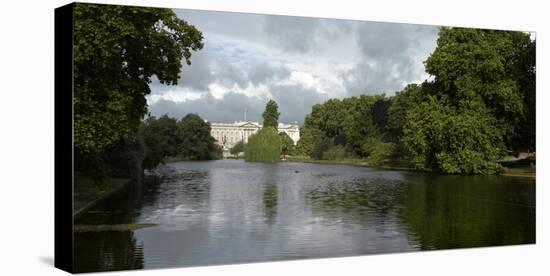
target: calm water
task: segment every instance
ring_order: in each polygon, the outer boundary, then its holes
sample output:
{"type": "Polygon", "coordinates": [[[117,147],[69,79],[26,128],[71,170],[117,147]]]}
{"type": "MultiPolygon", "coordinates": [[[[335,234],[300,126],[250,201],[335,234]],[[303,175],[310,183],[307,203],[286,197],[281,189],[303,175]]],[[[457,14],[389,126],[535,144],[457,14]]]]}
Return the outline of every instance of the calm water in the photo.
{"type": "Polygon", "coordinates": [[[148,177],[140,187],[136,187],[125,195],[114,198],[81,217],[76,224],[106,224],[151,223],[157,226],[132,231],[118,232],[111,231],[75,233],[75,268],[79,272],[128,269],[176,267],[356,255],[382,253],[531,243],[535,243],[535,180],[530,178],[495,176],[443,176],[410,172],[378,170],[363,167],[294,163],[260,164],[231,160],[201,162],[182,162],[167,164],[158,169],[159,178],[148,177]]]}

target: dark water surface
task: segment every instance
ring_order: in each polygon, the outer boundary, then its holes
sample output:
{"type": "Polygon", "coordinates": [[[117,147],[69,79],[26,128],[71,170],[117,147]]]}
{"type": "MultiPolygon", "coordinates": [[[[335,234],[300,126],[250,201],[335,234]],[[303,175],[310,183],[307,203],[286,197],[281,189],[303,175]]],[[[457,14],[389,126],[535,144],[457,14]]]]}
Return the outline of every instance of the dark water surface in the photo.
{"type": "Polygon", "coordinates": [[[75,233],[75,267],[78,272],[149,268],[158,268],[359,255],[381,253],[535,243],[535,178],[496,176],[447,176],[399,171],[378,170],[364,167],[294,163],[262,164],[231,160],[215,161],[170,163],[158,169],[159,178],[147,177],[142,185],[134,188],[124,195],[113,198],[84,215],[76,224],[157,224],[155,226],[132,231],[111,231],[75,233]]]}

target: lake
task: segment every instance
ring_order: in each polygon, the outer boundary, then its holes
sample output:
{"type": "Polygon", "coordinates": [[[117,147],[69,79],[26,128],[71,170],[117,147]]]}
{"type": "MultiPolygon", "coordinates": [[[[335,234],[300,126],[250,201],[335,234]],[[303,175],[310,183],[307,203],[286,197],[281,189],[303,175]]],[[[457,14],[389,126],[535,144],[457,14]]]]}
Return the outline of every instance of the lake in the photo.
{"type": "Polygon", "coordinates": [[[455,176],[375,169],[367,167],[283,162],[274,164],[248,163],[238,160],[219,160],[215,161],[169,163],[158,168],[154,175],[146,176],[141,185],[133,185],[126,193],[112,198],[86,213],[74,223],[79,224],[156,224],[154,226],[132,231],[99,231],[75,233],[75,271],[80,272],[160,268],[347,256],[439,249],[464,248],[535,243],[535,179],[526,177],[494,176],[455,176]]]}

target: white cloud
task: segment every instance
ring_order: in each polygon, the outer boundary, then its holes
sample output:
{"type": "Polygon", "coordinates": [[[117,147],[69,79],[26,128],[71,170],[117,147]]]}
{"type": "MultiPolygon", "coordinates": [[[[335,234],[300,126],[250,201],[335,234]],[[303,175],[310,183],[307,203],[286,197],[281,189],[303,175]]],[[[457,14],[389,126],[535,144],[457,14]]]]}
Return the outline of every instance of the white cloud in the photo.
{"type": "Polygon", "coordinates": [[[152,94],[147,96],[147,100],[149,105],[153,105],[159,101],[159,100],[163,100],[172,101],[176,103],[183,102],[189,100],[195,100],[201,98],[203,95],[203,93],[193,91],[189,89],[183,88],[179,88],[175,90],[168,90],[160,94],[152,94]]]}

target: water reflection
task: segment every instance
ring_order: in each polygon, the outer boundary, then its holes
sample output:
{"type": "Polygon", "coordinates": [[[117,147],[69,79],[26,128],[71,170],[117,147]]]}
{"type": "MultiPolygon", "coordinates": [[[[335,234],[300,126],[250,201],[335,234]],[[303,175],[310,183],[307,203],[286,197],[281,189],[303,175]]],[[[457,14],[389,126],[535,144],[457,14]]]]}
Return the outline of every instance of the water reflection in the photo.
{"type": "Polygon", "coordinates": [[[405,219],[411,230],[411,238],[418,240],[422,249],[434,249],[457,248],[535,243],[535,179],[521,179],[509,177],[489,176],[441,176],[416,174],[410,177],[411,183],[403,196],[404,206],[402,210],[405,219]]]}
{"type": "Polygon", "coordinates": [[[263,197],[262,197],[264,208],[264,214],[266,221],[270,225],[274,223],[276,215],[277,215],[277,206],[278,190],[277,185],[272,183],[273,184],[267,184],[264,188],[263,197]]]}
{"type": "Polygon", "coordinates": [[[393,219],[397,210],[400,206],[399,197],[403,186],[403,182],[379,178],[366,179],[362,178],[349,181],[337,182],[330,182],[325,185],[319,184],[307,191],[305,197],[315,214],[323,216],[329,219],[341,220],[345,222],[361,225],[368,225],[369,220],[383,221],[393,219]]]}
{"type": "Polygon", "coordinates": [[[442,176],[405,172],[377,170],[361,167],[292,163],[258,164],[224,160],[208,162],[181,162],[168,164],[160,168],[157,177],[150,177],[127,194],[113,199],[84,215],[76,223],[87,224],[153,223],[157,226],[130,232],[79,233],[75,235],[77,266],[78,271],[98,271],[125,268],[156,268],[326,257],[436,249],[530,243],[535,242],[535,188],[533,179],[491,176],[484,177],[442,176]]]}
{"type": "Polygon", "coordinates": [[[137,242],[131,231],[118,232],[112,231],[96,232],[75,233],[75,268],[76,272],[110,271],[130,269],[140,269],[144,267],[143,246],[137,242]]]}

